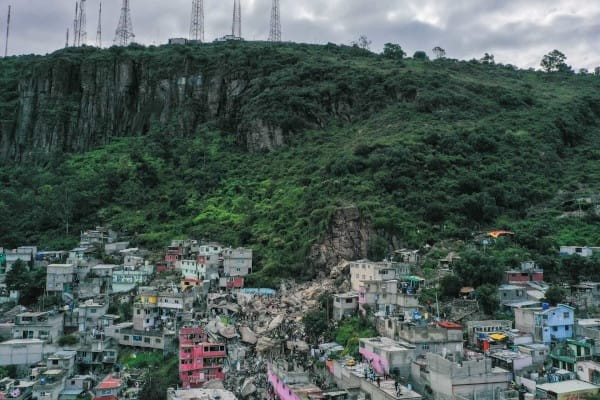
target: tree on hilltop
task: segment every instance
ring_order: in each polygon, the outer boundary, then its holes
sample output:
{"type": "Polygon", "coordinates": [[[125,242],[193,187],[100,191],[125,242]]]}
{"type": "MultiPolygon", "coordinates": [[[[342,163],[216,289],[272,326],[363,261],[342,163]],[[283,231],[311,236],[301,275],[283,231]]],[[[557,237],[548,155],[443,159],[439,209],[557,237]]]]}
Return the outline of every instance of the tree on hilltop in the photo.
{"type": "Polygon", "coordinates": [[[547,72],[571,72],[571,67],[565,63],[567,58],[562,52],[555,49],[551,52],[545,55],[542,60],[540,64],[543,69],[547,72]]]}

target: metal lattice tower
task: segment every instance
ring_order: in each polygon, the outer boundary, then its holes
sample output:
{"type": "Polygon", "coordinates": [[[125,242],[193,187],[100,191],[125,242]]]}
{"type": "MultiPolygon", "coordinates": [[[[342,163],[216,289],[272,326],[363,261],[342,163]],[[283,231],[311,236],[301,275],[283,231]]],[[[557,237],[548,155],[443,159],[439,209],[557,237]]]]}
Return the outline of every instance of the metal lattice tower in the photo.
{"type": "Polygon", "coordinates": [[[192,9],[189,39],[196,41],[204,42],[204,0],[193,0],[192,9]]]}
{"type": "Polygon", "coordinates": [[[79,26],[78,20],[79,18],[79,1],[76,1],[75,8],[75,15],[73,25],[73,47],[77,46],[77,42],[79,26]]]}
{"type": "Polygon", "coordinates": [[[86,17],[86,0],[81,0],[77,2],[76,7],[75,31],[74,46],[78,47],[86,44],[87,40],[86,17]]]}
{"type": "Polygon", "coordinates": [[[86,0],[80,0],[76,2],[75,10],[74,31],[73,46],[78,47],[86,44],[87,40],[86,17],[86,0]]]}
{"type": "Polygon", "coordinates": [[[270,31],[268,41],[273,42],[281,42],[281,32],[280,9],[280,0],[272,0],[272,4],[270,26],[270,31]]]}
{"type": "Polygon", "coordinates": [[[129,0],[123,0],[122,8],[118,26],[116,30],[115,35],[114,43],[119,46],[126,46],[130,43],[128,42],[135,37],[133,30],[131,19],[129,4],[129,0]]]}
{"type": "Polygon", "coordinates": [[[7,24],[6,31],[5,47],[4,56],[6,59],[8,52],[8,47],[10,30],[11,14],[11,5],[9,5],[8,8],[7,24]]]}
{"type": "Polygon", "coordinates": [[[102,3],[100,2],[99,6],[98,23],[96,35],[96,47],[101,48],[102,46],[102,27],[101,23],[102,19],[102,3]]]}
{"type": "Polygon", "coordinates": [[[242,37],[241,32],[241,0],[234,0],[233,18],[232,31],[232,36],[237,38],[241,38],[242,37]]]}

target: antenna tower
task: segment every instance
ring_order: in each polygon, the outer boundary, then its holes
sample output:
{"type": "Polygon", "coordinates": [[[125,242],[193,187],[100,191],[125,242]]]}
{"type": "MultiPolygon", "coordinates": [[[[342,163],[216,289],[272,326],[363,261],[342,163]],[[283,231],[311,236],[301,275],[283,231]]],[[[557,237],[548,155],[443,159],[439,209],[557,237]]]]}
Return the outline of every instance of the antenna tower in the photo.
{"type": "Polygon", "coordinates": [[[78,18],[79,20],[79,1],[76,1],[75,8],[75,16],[73,24],[73,47],[77,46],[77,42],[79,27],[78,18]]]}
{"type": "Polygon", "coordinates": [[[281,42],[281,32],[280,9],[280,0],[272,0],[272,5],[270,25],[270,31],[268,41],[273,42],[281,42]]]}
{"type": "Polygon", "coordinates": [[[133,30],[130,12],[129,0],[123,0],[122,8],[118,26],[115,33],[114,43],[119,46],[126,46],[130,43],[128,42],[135,37],[133,30]]]}
{"type": "Polygon", "coordinates": [[[87,39],[86,18],[86,0],[80,0],[76,2],[75,12],[74,27],[74,33],[73,46],[78,47],[86,44],[87,39]]]}
{"type": "Polygon", "coordinates": [[[204,42],[204,0],[193,0],[192,9],[190,30],[189,39],[196,41],[204,42]]]}
{"type": "Polygon", "coordinates": [[[240,5],[241,0],[234,0],[233,20],[232,29],[232,36],[236,38],[241,38],[241,3],[240,5]]]}
{"type": "Polygon", "coordinates": [[[66,33],[66,39],[65,48],[68,48],[69,46],[69,28],[67,28],[66,33]]]}
{"type": "Polygon", "coordinates": [[[6,59],[8,52],[8,46],[10,29],[11,13],[11,5],[9,5],[8,8],[7,24],[6,33],[5,49],[4,56],[6,59]]]}
{"type": "Polygon", "coordinates": [[[79,16],[78,23],[79,29],[78,46],[86,45],[87,41],[86,17],[86,0],[80,0],[79,9],[79,16]]]}
{"type": "Polygon", "coordinates": [[[101,23],[102,19],[102,3],[100,2],[99,6],[98,23],[96,37],[96,47],[101,48],[102,46],[102,27],[101,23]]]}

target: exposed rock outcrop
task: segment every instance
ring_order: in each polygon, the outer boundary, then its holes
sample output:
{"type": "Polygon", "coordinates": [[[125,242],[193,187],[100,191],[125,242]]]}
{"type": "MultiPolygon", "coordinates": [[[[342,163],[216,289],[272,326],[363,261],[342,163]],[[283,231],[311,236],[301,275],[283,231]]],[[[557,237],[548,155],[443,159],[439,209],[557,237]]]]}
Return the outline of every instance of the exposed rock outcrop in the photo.
{"type": "Polygon", "coordinates": [[[351,121],[362,115],[367,108],[382,107],[398,99],[385,81],[394,77],[369,75],[362,79],[348,79],[354,75],[347,65],[343,68],[334,60],[321,60],[317,66],[310,63],[297,67],[305,54],[294,45],[273,47],[254,44],[221,44],[208,46],[144,48],[114,48],[103,50],[88,48],[66,49],[44,57],[27,56],[0,61],[0,158],[0,162],[24,161],[47,158],[51,154],[86,151],[107,143],[115,137],[144,135],[152,133],[174,136],[196,135],[203,123],[233,137],[231,141],[250,151],[269,151],[289,143],[289,136],[305,129],[318,129],[333,121],[351,121]]]}
{"type": "Polygon", "coordinates": [[[309,258],[309,262],[313,268],[320,273],[328,274],[331,268],[337,265],[344,260],[354,260],[367,258],[368,248],[370,239],[375,235],[371,222],[362,216],[358,208],[353,206],[336,209],[331,219],[328,230],[321,242],[312,246],[309,258]]]}

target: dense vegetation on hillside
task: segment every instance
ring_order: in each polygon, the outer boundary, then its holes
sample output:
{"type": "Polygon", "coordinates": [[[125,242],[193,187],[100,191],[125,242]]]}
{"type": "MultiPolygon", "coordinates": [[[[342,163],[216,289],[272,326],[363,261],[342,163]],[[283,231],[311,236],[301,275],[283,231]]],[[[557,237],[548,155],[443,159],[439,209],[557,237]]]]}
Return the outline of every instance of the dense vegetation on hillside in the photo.
{"type": "Polygon", "coordinates": [[[160,59],[157,68],[177,68],[179,58],[220,54],[228,65],[261,79],[258,92],[249,94],[244,118],[251,114],[284,128],[286,145],[271,152],[249,153],[240,145],[234,125],[210,120],[194,133],[177,135],[174,127],[152,124],[146,136],[115,138],[110,144],[83,154],[56,154],[41,163],[5,164],[0,170],[0,243],[8,247],[33,242],[52,249],[72,245],[80,228],[108,222],[141,245],[159,248],[175,237],[209,238],[228,244],[254,247],[262,271],[255,277],[268,285],[270,276],[308,278],[316,273],[305,264],[309,248],[322,237],[335,208],[355,204],[372,223],[379,236],[371,240],[370,251],[373,259],[386,255],[390,235],[398,237],[405,246],[419,246],[445,239],[471,240],[473,232],[494,228],[507,228],[517,232],[516,239],[524,254],[536,259],[555,254],[559,244],[600,245],[600,218],[591,211],[585,218],[562,218],[568,200],[598,194],[600,183],[600,76],[520,71],[511,66],[442,59],[433,61],[392,59],[352,47],[238,43],[195,47],[138,48],[58,52],[45,58],[27,57],[0,60],[0,124],[10,120],[16,90],[10,74],[28,63],[59,63],[62,58],[101,57],[110,51],[122,51],[123,57],[160,59]]]}

